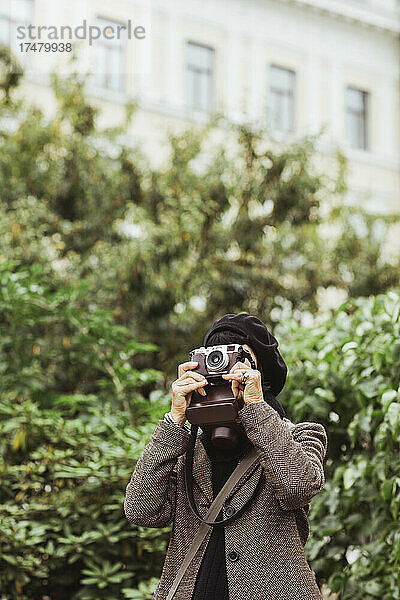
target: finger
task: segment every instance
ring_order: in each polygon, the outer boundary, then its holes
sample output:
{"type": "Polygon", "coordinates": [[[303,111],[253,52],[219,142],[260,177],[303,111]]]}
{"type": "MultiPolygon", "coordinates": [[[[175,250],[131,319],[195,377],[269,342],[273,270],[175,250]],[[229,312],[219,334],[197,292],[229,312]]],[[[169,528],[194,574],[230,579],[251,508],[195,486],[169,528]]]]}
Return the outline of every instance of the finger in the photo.
{"type": "Polygon", "coordinates": [[[250,368],[251,366],[251,364],[248,358],[245,358],[245,362],[250,368]]]}
{"type": "Polygon", "coordinates": [[[239,392],[241,389],[238,382],[236,381],[232,381],[231,388],[232,386],[232,391],[234,396],[237,397],[239,392]]]}
{"type": "Polygon", "coordinates": [[[203,396],[207,396],[203,386],[206,385],[200,382],[198,382],[189,386],[191,391],[193,391],[197,389],[198,393],[199,393],[203,396]]]}
{"type": "Polygon", "coordinates": [[[191,371],[186,371],[188,372],[184,372],[180,377],[179,380],[191,379],[197,381],[207,381],[207,380],[204,376],[199,373],[191,371]]]}
{"type": "Polygon", "coordinates": [[[205,378],[200,379],[202,380],[195,380],[189,377],[185,377],[185,378],[181,380],[177,380],[178,385],[197,385],[197,389],[203,394],[201,395],[207,395],[204,389],[203,389],[208,383],[207,379],[205,378]]]}
{"type": "Polygon", "coordinates": [[[196,368],[196,367],[198,364],[198,362],[194,361],[188,361],[179,365],[178,366],[178,377],[180,377],[185,371],[196,368]]]}
{"type": "Polygon", "coordinates": [[[192,386],[194,386],[193,390],[194,389],[198,387],[202,387],[206,385],[208,383],[207,380],[201,381],[196,381],[191,379],[187,379],[185,380],[176,380],[174,383],[174,387],[180,389],[192,386]]]}
{"type": "Polygon", "coordinates": [[[204,386],[208,384],[208,382],[206,378],[204,378],[204,381],[197,382],[195,385],[196,385],[196,388],[199,393],[204,396],[207,396],[207,394],[204,388],[204,386]]]}
{"type": "MultiPolygon", "coordinates": [[[[249,365],[239,361],[240,362],[235,363],[230,371],[231,372],[235,372],[233,371],[241,369],[240,370],[244,369],[247,370],[249,369],[249,365]]],[[[250,367],[251,369],[251,364],[250,367]]]]}
{"type": "Polygon", "coordinates": [[[202,382],[197,382],[191,381],[193,382],[177,382],[175,388],[178,394],[186,394],[197,389],[204,391],[204,395],[206,395],[206,391],[202,389],[207,382],[208,381],[202,382]]]}
{"type": "Polygon", "coordinates": [[[235,380],[240,382],[242,380],[243,376],[242,372],[241,371],[239,372],[224,374],[222,376],[223,378],[229,380],[235,380]]]}

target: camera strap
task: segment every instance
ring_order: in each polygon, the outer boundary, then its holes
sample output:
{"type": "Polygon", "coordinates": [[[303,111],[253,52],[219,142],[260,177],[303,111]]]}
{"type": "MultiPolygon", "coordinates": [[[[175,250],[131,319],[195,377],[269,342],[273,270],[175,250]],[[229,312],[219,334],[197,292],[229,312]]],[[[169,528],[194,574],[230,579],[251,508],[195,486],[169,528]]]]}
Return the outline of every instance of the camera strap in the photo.
{"type": "Polygon", "coordinates": [[[204,520],[199,514],[195,503],[193,491],[193,462],[195,445],[198,429],[198,425],[191,424],[191,430],[192,438],[188,449],[186,453],[185,466],[185,483],[186,493],[191,510],[201,523],[211,527],[224,526],[230,524],[240,516],[248,506],[255,496],[262,481],[261,475],[256,487],[252,495],[232,516],[216,521],[215,518],[219,513],[226,498],[242,475],[248,470],[251,465],[258,461],[258,453],[254,447],[247,456],[241,460],[216,497],[211,505],[209,510],[204,520]],[[213,510],[218,506],[218,511],[213,510]]]}

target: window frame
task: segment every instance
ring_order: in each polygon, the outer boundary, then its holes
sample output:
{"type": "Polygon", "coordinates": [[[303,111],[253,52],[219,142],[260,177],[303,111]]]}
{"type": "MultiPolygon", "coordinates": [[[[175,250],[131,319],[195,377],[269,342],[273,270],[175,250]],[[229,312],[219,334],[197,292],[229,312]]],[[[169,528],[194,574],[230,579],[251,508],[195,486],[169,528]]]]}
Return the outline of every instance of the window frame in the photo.
{"type": "MultiPolygon", "coordinates": [[[[127,92],[127,61],[128,57],[127,46],[127,38],[125,42],[123,37],[117,40],[114,38],[107,39],[102,36],[95,42],[100,45],[106,57],[106,64],[104,70],[99,71],[96,65],[92,80],[94,87],[100,89],[123,94],[127,92]],[[122,68],[118,73],[119,84],[115,87],[106,83],[111,80],[112,74],[107,69],[111,61],[111,54],[119,54],[119,63],[122,68]]],[[[111,18],[106,17],[98,13],[96,16],[95,24],[103,30],[105,25],[109,24],[115,28],[118,26],[124,26],[126,32],[127,23],[111,18]]],[[[94,52],[96,52],[96,47],[93,45],[94,52]]]]}
{"type": "Polygon", "coordinates": [[[348,84],[345,89],[346,99],[345,105],[346,125],[346,142],[350,148],[357,150],[368,151],[370,146],[369,133],[369,117],[370,91],[348,84]],[[356,118],[361,122],[362,126],[361,134],[362,136],[362,143],[360,144],[360,138],[359,136],[360,132],[357,132],[358,137],[357,142],[357,146],[353,144],[350,136],[349,119],[352,117],[356,118]],[[361,111],[357,111],[349,105],[348,94],[350,92],[358,92],[362,98],[362,107],[361,111]]]}
{"type": "Polygon", "coordinates": [[[189,108],[200,112],[211,113],[215,108],[215,67],[216,51],[214,47],[203,43],[196,42],[191,39],[185,40],[184,53],[185,105],[189,108]],[[197,73],[201,76],[200,83],[203,78],[208,82],[209,88],[207,91],[207,106],[196,105],[196,103],[191,101],[194,95],[192,90],[189,89],[190,82],[188,78],[190,74],[197,73]],[[189,46],[193,46],[208,51],[211,58],[212,68],[209,67],[202,69],[192,63],[189,62],[188,51],[189,46]]]}
{"type": "Polygon", "coordinates": [[[288,134],[295,132],[296,128],[296,71],[292,68],[273,62],[268,64],[268,94],[269,98],[273,97],[288,98],[290,103],[290,122],[288,127],[282,128],[275,126],[275,120],[272,114],[272,101],[268,102],[270,112],[270,125],[272,130],[288,134]],[[291,75],[292,86],[291,87],[286,94],[281,93],[283,88],[278,88],[273,85],[271,73],[273,69],[285,71],[291,75]]]}

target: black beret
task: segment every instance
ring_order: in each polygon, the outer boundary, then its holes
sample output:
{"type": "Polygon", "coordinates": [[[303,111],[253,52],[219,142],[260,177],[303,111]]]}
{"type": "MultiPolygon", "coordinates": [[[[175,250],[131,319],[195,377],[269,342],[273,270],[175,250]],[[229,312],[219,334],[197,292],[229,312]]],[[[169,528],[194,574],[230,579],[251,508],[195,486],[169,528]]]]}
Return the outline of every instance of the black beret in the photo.
{"type": "Polygon", "coordinates": [[[240,313],[238,314],[227,314],[215,321],[210,329],[205,335],[203,345],[207,346],[208,340],[213,333],[217,331],[229,330],[245,336],[248,340],[248,344],[254,351],[257,358],[258,368],[268,382],[274,395],[277,396],[283,388],[285,384],[287,372],[287,366],[278,349],[278,341],[272,334],[260,319],[247,313],[240,313]]]}

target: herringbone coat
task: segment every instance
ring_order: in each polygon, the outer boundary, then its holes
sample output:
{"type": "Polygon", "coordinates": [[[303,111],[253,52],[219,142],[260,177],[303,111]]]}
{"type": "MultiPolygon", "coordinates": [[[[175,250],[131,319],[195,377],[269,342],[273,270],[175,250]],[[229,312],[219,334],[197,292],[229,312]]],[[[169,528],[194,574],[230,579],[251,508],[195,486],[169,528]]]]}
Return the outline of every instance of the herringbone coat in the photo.
{"type": "MultiPolygon", "coordinates": [[[[232,509],[225,513],[227,505],[237,511],[252,494],[260,478],[262,482],[253,501],[241,516],[225,528],[226,568],[230,600],[322,600],[314,575],[306,559],[304,547],[309,534],[308,513],[310,500],[322,489],[325,482],[323,463],[327,447],[327,436],[324,428],[320,423],[304,422],[295,425],[287,419],[282,420],[276,411],[264,401],[245,406],[239,414],[247,435],[259,453],[259,463],[253,464],[235,486],[225,504],[224,515],[230,516],[232,509]]],[[[161,578],[154,595],[154,600],[164,600],[200,524],[190,510],[186,497],[184,483],[184,454],[188,447],[191,435],[187,430],[164,420],[160,420],[151,439],[138,462],[126,489],[124,508],[127,519],[137,525],[152,527],[164,527],[172,521],[173,525],[161,578]]],[[[204,517],[213,499],[210,461],[198,436],[196,441],[193,470],[194,480],[194,495],[200,515],[204,517]]],[[[174,600],[190,600],[199,568],[211,533],[211,528],[176,590],[174,600]]]]}

